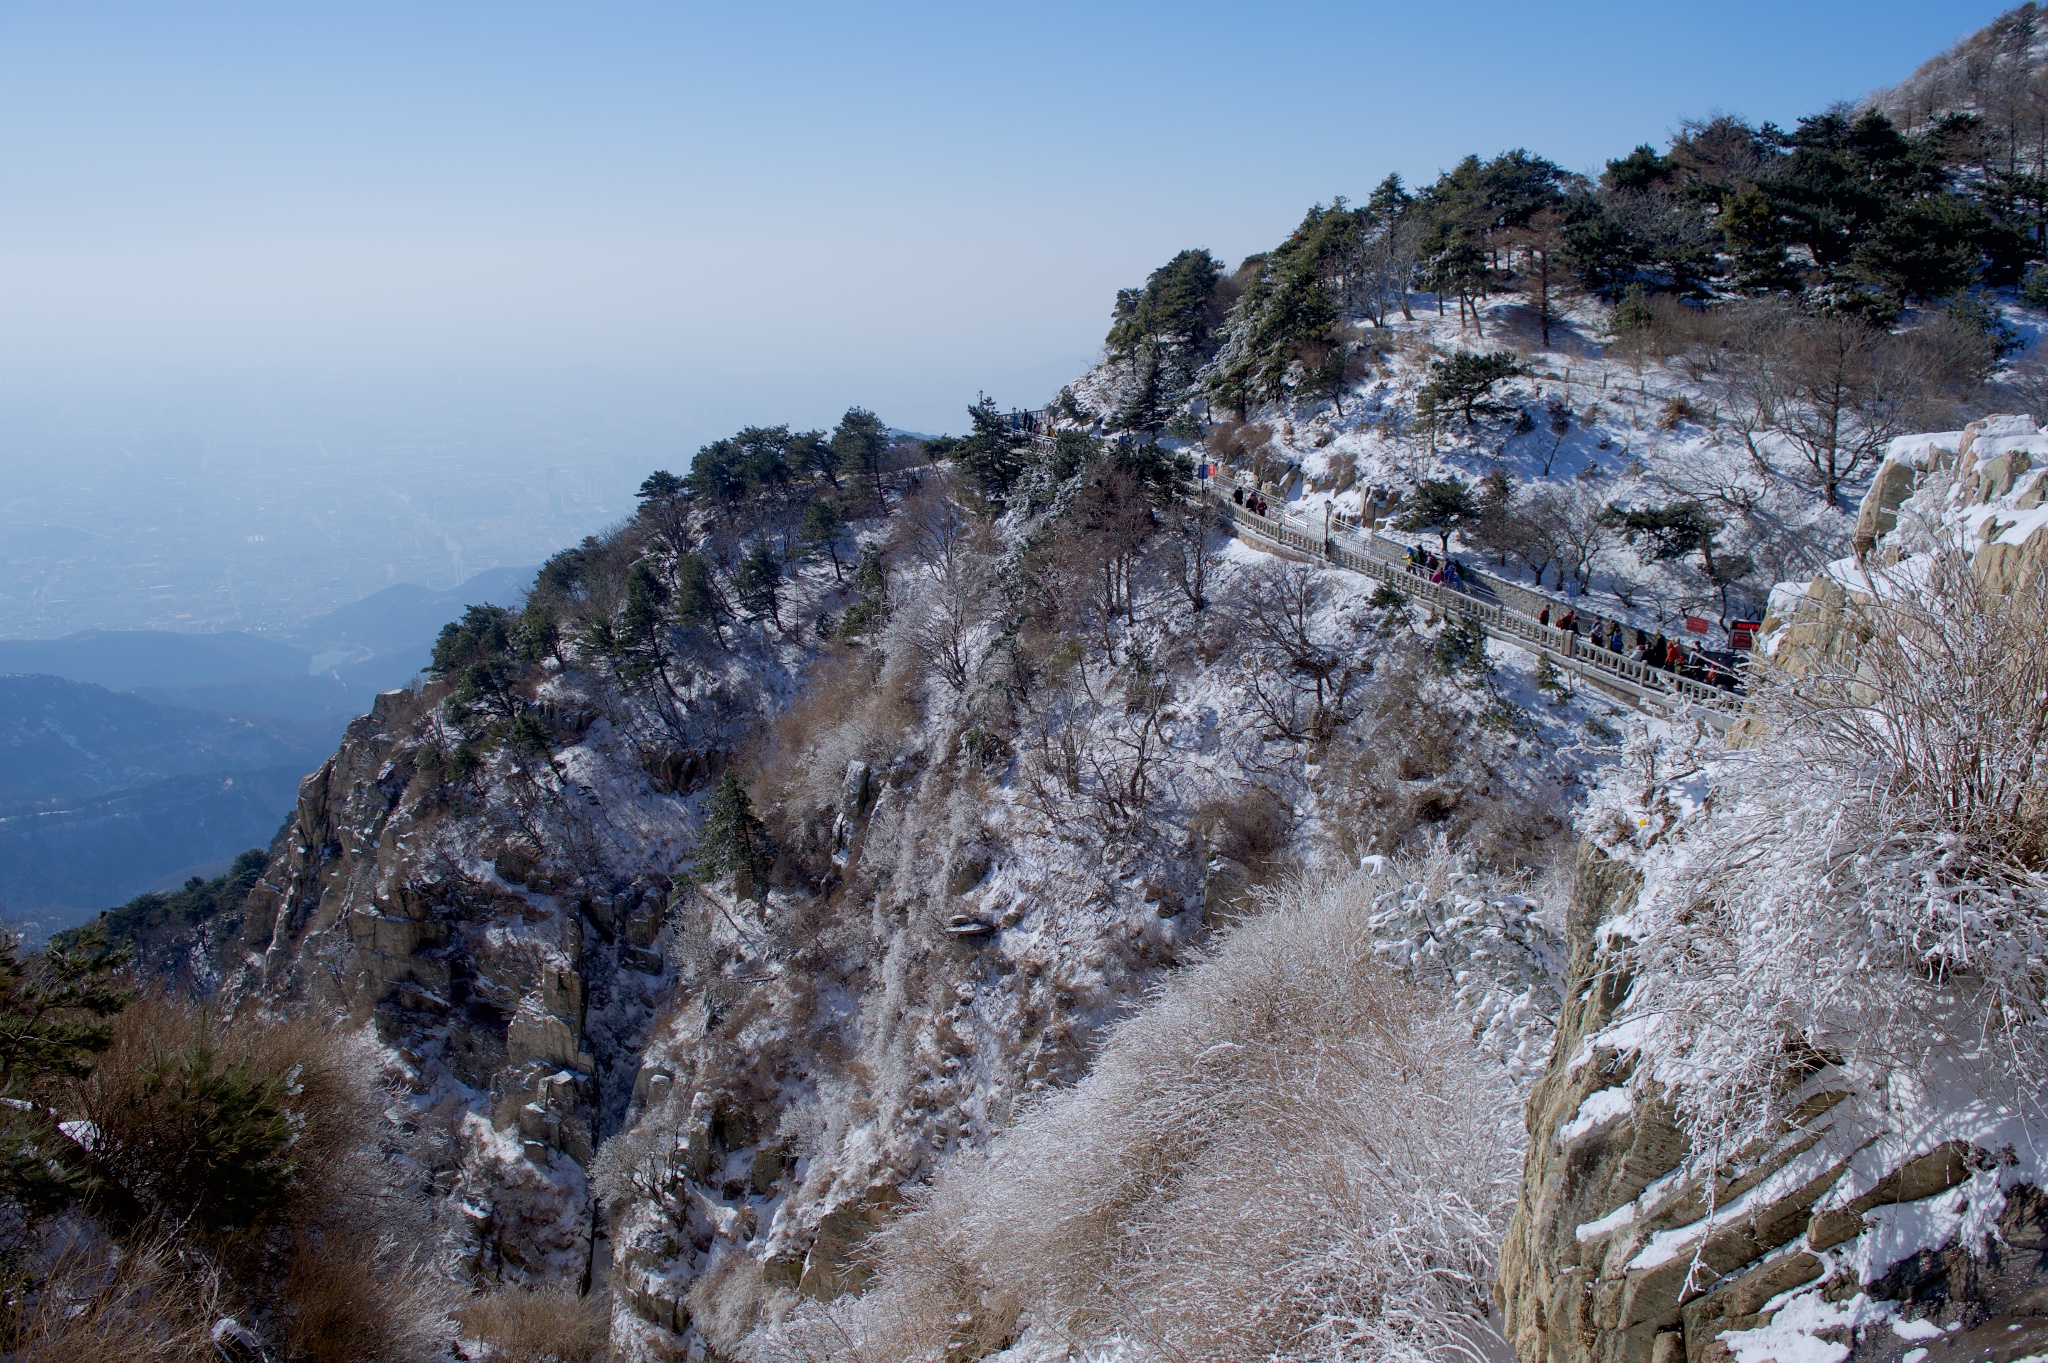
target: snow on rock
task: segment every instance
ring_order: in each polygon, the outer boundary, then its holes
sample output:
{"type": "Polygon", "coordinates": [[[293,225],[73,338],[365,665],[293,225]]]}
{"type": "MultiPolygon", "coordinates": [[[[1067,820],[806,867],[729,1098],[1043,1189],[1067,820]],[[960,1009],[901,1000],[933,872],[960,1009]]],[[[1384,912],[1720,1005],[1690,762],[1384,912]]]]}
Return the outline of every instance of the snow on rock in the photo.
{"type": "Polygon", "coordinates": [[[1591,1093],[1582,1101],[1573,1119],[1558,1130],[1557,1138],[1560,1145],[1571,1146],[1587,1136],[1603,1130],[1633,1110],[1634,1098],[1629,1088],[1618,1086],[1591,1093]]]}
{"type": "Polygon", "coordinates": [[[1897,1308],[1893,1303],[1876,1301],[1860,1293],[1843,1302],[1828,1302],[1811,1293],[1801,1293],[1776,1309],[1768,1324],[1747,1329],[1726,1331],[1719,1334],[1736,1363],[1840,1363],[1849,1356],[1851,1344],[1842,1337],[1888,1320],[1897,1308]]]}
{"type": "MultiPolygon", "coordinates": [[[[1502,1297],[1511,1336],[1526,1357],[1639,1360],[1724,1349],[1735,1359],[1841,1363],[1867,1328],[1896,1318],[1905,1344],[1943,1333],[1919,1318],[1939,1303],[1944,1330],[2033,1309],[2047,1280],[2037,1250],[2048,1245],[2048,1114],[2032,1052],[2028,985],[2000,994],[2001,961],[2038,960],[2039,877],[2016,868],[1994,914],[1957,920],[1970,944],[1932,989],[1886,964],[1912,922],[1974,893],[1955,840],[1885,804],[1864,805],[1822,745],[1766,684],[1732,751],[1712,736],[1655,719],[1631,721],[1621,758],[1586,800],[1568,946],[1573,964],[1551,1065],[1532,1093],[1530,1124],[1559,1138],[1532,1149],[1520,1211],[1503,1253],[1502,1297]],[[1865,900],[1859,887],[1923,837],[1948,850],[1865,900]],[[1836,850],[1807,864],[1805,847],[1836,850]]],[[[2036,556],[2046,438],[2026,419],[1994,419],[1895,446],[1893,466],[1911,475],[1874,480],[1895,518],[1863,553],[1776,593],[1777,666],[1807,687],[1843,668],[1846,703],[1888,715],[1894,675],[1840,657],[1852,637],[1840,622],[1847,592],[1913,607],[1921,634],[1942,638],[1944,602],[2001,601],[1957,590],[1931,566],[1946,541],[1976,548],[1975,580],[2003,593],[2020,578],[1986,557],[2006,544],[2036,556]]],[[[1990,725],[1989,714],[1962,707],[1958,723],[1990,725]]]]}

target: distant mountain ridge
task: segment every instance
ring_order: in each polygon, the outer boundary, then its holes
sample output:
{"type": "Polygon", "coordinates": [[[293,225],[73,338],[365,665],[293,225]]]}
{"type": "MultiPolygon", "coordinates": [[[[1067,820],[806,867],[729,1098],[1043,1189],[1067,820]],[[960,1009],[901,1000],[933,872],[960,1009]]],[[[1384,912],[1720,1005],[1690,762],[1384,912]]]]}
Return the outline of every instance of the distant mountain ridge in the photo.
{"type": "Polygon", "coordinates": [[[168,879],[180,879],[269,842],[296,799],[299,782],[333,750],[349,720],[369,710],[379,692],[406,686],[426,667],[437,631],[470,604],[519,605],[534,570],[495,568],[447,592],[402,583],[316,618],[284,639],[247,634],[88,630],[53,640],[0,640],[0,913],[39,934],[77,922],[168,879]]]}
{"type": "Polygon", "coordinates": [[[325,726],[170,708],[147,699],[55,676],[0,676],[0,812],[13,812],[26,805],[42,805],[52,798],[132,789],[176,776],[292,765],[316,766],[331,738],[325,726]]]}
{"type": "Polygon", "coordinates": [[[33,938],[81,922],[171,876],[195,873],[251,848],[268,846],[295,799],[299,785],[312,766],[298,762],[259,769],[174,776],[143,787],[87,797],[30,812],[0,813],[0,908],[9,926],[27,929],[33,938]]]}
{"type": "Polygon", "coordinates": [[[224,684],[257,678],[303,676],[308,672],[313,655],[304,648],[247,633],[185,634],[154,631],[87,630],[53,640],[0,640],[0,674],[42,674],[124,691],[141,687],[170,688],[224,684]]]}

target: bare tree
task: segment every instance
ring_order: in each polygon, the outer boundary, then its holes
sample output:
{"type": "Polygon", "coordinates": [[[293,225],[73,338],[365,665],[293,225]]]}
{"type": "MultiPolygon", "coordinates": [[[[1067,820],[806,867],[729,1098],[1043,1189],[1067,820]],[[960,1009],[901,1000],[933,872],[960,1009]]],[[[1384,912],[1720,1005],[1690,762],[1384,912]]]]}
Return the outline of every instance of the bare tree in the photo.
{"type": "Polygon", "coordinates": [[[1828,504],[1836,504],[1839,486],[1867,464],[1875,462],[1891,439],[1905,430],[1916,405],[1920,375],[1896,337],[1858,321],[1837,316],[1806,319],[1791,330],[1781,364],[1791,399],[1779,410],[1778,431],[1803,454],[1828,504]]]}
{"type": "Polygon", "coordinates": [[[1558,585],[1562,587],[1568,550],[1565,522],[1567,493],[1546,486],[1532,491],[1498,519],[1497,551],[1505,557],[1513,557],[1531,570],[1535,582],[1540,586],[1545,572],[1555,563],[1558,571],[1558,585]]]}
{"type": "Polygon", "coordinates": [[[1939,336],[1895,335],[1850,317],[1808,316],[1774,305],[1754,304],[1741,309],[1734,322],[1720,414],[1723,425],[1741,439],[1755,466],[1768,477],[1778,476],[1769,447],[1770,439],[1782,441],[1808,465],[1812,483],[1830,505],[1837,503],[1841,486],[1879,458],[1889,441],[1921,420],[1930,397],[1959,378],[1939,336]]]}
{"type": "Polygon", "coordinates": [[[1072,577],[1087,595],[1100,631],[1105,654],[1114,655],[1117,626],[1135,624],[1137,569],[1160,522],[1142,480],[1104,460],[1089,470],[1070,508],[1067,525],[1063,527],[1062,544],[1072,577]]]}
{"type": "Polygon", "coordinates": [[[1390,216],[1365,237],[1361,272],[1363,300],[1375,326],[1384,326],[1389,303],[1399,306],[1405,320],[1414,320],[1408,298],[1421,240],[1421,226],[1413,214],[1403,213],[1390,216]]]}
{"type": "Polygon", "coordinates": [[[1582,593],[1590,586],[1592,564],[1608,543],[1609,529],[1601,520],[1604,505],[1599,496],[1583,485],[1563,489],[1546,489],[1536,495],[1542,506],[1539,519],[1553,530],[1560,557],[1560,574],[1569,573],[1582,593]]]}
{"type": "Polygon", "coordinates": [[[965,692],[980,657],[973,640],[984,619],[990,578],[986,546],[977,545],[975,527],[950,499],[936,493],[920,497],[911,507],[907,518],[910,553],[915,567],[911,586],[912,602],[903,636],[920,658],[956,692],[965,692]]]}
{"type": "Polygon", "coordinates": [[[1174,508],[1163,518],[1165,533],[1159,537],[1159,554],[1164,570],[1186,601],[1191,611],[1199,614],[1206,609],[1211,540],[1218,525],[1218,515],[1206,501],[1174,508]]]}
{"type": "Polygon", "coordinates": [[[1265,737],[1295,742],[1325,743],[1355,714],[1351,693],[1356,680],[1371,671],[1371,658],[1341,646],[1319,618],[1329,592],[1325,573],[1308,565],[1290,564],[1269,567],[1250,575],[1236,609],[1251,646],[1246,685],[1249,702],[1262,721],[1265,737]]]}

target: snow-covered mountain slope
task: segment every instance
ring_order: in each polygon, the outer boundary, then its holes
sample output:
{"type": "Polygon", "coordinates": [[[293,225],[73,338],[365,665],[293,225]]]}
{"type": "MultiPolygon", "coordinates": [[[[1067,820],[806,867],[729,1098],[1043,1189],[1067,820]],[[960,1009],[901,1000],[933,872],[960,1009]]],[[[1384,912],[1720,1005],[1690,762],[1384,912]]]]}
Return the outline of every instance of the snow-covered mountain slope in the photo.
{"type": "MultiPolygon", "coordinates": [[[[775,613],[737,611],[713,632],[677,625],[654,671],[568,633],[508,685],[516,739],[477,739],[463,674],[383,697],[302,791],[287,847],[234,923],[206,928],[222,992],[271,1006],[367,1019],[411,1095],[397,1117],[427,1135],[448,1267],[472,1279],[609,1285],[618,1346],[634,1358],[737,1345],[750,1331],[863,1283],[859,1244],[957,1152],[983,1148],[1035,1104],[1084,1075],[1102,1035],[1280,879],[1434,854],[1440,888],[1417,899],[1382,885],[1378,944],[1396,968],[1433,974],[1506,1084],[1534,1076],[1548,1042],[1538,878],[1568,832],[1560,814],[1614,750],[1617,707],[1505,648],[1461,635],[1356,575],[1268,556],[1229,540],[1178,501],[1131,501],[1111,459],[1052,479],[991,523],[968,514],[945,469],[924,469],[889,511],[854,527],[878,575],[843,574],[822,557],[793,559],[775,613]],[[704,817],[727,772],[738,774],[778,851],[758,896],[704,865],[704,817]],[[1474,971],[1506,926],[1524,965],[1474,971]],[[1101,516],[1119,506],[1136,518],[1105,535],[1101,516]]],[[[630,552],[666,575],[671,554],[650,538],[630,552]]]]}
{"type": "MultiPolygon", "coordinates": [[[[1405,503],[1426,480],[1455,479],[1480,492],[1489,479],[1506,478],[1516,516],[1545,524],[1541,544],[1494,543],[1471,522],[1454,539],[1473,560],[1633,628],[1678,632],[1687,616],[1712,620],[1711,642],[1726,643],[1726,622],[1759,616],[1772,583],[1809,574],[1847,548],[1854,517],[1823,502],[1800,450],[1756,425],[1734,378],[1704,357],[1612,337],[1612,309],[1595,299],[1579,299],[1552,320],[1550,345],[1538,340],[1533,310],[1522,294],[1503,293],[1476,302],[1468,318],[1438,315],[1430,295],[1415,297],[1414,320],[1347,318],[1363,369],[1341,397],[1255,410],[1247,423],[1196,399],[1195,408],[1220,422],[1187,452],[1258,478],[1288,509],[1316,522],[1325,514],[1433,547],[1435,535],[1394,530],[1405,503]],[[1721,562],[1713,573],[1695,553],[1659,554],[1656,543],[1597,522],[1604,508],[1658,507],[1695,501],[1721,524],[1712,552],[1721,562]],[[1462,354],[1502,354],[1521,370],[1489,390],[1495,411],[1431,419],[1421,397],[1447,358],[1462,354]]],[[[1131,366],[1111,357],[1070,387],[1085,414],[1114,413],[1125,404],[1131,366]]],[[[1877,462],[1859,457],[1843,495],[1853,499],[1877,462]]]]}

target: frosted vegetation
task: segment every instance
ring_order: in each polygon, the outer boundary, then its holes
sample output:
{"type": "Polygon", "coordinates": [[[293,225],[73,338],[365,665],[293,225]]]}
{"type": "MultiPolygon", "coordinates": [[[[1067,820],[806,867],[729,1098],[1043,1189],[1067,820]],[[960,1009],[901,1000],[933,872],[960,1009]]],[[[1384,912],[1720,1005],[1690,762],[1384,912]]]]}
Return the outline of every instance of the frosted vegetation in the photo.
{"type": "Polygon", "coordinates": [[[1665,728],[1635,725],[1619,771],[1596,795],[1583,820],[1590,837],[1644,870],[1636,908],[1606,928],[1615,963],[1635,975],[1631,1014],[1644,1021],[1645,1076],[1670,1087],[1701,1164],[1712,1164],[1782,1129],[1802,1078],[1830,1064],[1881,1089],[1888,1075],[1951,1071],[1979,1076],[1990,1096],[2040,1116],[2048,898],[2043,839],[2048,725],[2048,578],[2036,571],[2007,593],[1987,592],[1953,536],[1935,532],[1926,552],[1862,575],[1842,621],[1851,652],[1826,654],[1766,677],[1753,696],[1753,734],[1742,749],[1726,753],[1665,728]]]}
{"type": "Polygon", "coordinates": [[[853,1304],[805,1312],[757,1337],[747,1352],[759,1360],[933,1358],[1000,1346],[1025,1328],[1015,1354],[1118,1347],[1125,1356],[1201,1359],[1479,1359],[1499,1343],[1489,1325],[1492,1262],[1520,1179],[1522,1087],[1500,1053],[1546,1043],[1555,996],[1556,937],[1531,914],[1532,902],[1453,864],[1441,849],[1420,863],[1289,885],[1203,962],[1176,974],[1137,1016],[1112,1031],[1086,1078],[1035,1106],[985,1150],[957,1157],[873,1246],[878,1282],[853,1304]]]}

